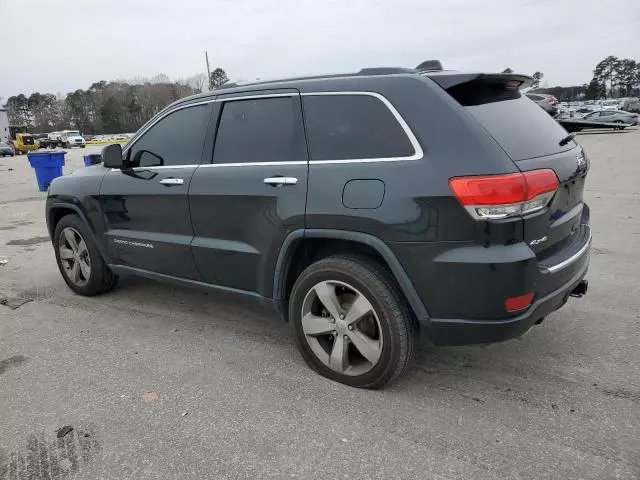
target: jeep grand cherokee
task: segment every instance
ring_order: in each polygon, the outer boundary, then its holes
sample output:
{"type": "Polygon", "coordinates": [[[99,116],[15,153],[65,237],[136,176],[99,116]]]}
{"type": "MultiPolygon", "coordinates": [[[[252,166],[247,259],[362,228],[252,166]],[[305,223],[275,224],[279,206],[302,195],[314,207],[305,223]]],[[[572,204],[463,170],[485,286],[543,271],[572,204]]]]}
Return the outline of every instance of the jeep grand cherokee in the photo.
{"type": "Polygon", "coordinates": [[[519,336],[574,296],[585,294],[590,245],[589,210],[582,197],[589,163],[583,150],[559,124],[519,91],[531,80],[522,75],[446,72],[430,61],[415,69],[373,68],[353,74],[281,80],[225,88],[179,100],[156,115],[123,148],[113,144],[103,149],[103,162],[52,181],[45,214],[61,274],[71,289],[81,295],[95,295],[113,288],[119,275],[131,274],[235,293],[270,304],[288,321],[304,360],[320,374],[351,386],[376,388],[395,380],[412,362],[421,325],[436,345],[493,342],[519,336]]]}

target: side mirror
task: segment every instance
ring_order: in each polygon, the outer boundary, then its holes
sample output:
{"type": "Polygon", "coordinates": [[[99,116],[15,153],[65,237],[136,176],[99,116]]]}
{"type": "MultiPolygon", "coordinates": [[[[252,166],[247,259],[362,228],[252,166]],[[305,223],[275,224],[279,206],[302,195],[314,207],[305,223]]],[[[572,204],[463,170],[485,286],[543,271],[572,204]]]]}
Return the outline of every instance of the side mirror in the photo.
{"type": "Polygon", "coordinates": [[[120,144],[112,144],[104,147],[101,154],[104,166],[107,168],[121,169],[123,167],[122,148],[120,144]]]}

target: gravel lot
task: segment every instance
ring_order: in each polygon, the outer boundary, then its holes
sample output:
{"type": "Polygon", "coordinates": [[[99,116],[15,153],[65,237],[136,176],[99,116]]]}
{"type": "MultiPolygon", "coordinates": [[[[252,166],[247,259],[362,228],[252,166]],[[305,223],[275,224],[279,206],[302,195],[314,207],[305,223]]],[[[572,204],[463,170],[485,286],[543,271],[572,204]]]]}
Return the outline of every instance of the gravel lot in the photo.
{"type": "MultiPolygon", "coordinates": [[[[436,348],[424,342],[417,365],[404,379],[386,391],[358,391],[324,379],[307,369],[288,336],[288,327],[257,308],[226,298],[137,279],[125,279],[113,293],[91,299],[72,295],[58,272],[44,222],[44,194],[37,191],[35,178],[25,156],[0,159],[0,261],[0,297],[6,297],[10,306],[0,306],[0,479],[65,479],[290,478],[543,479],[640,479],[640,188],[640,128],[621,132],[585,133],[577,135],[593,161],[586,196],[591,208],[595,240],[589,276],[590,290],[585,299],[575,299],[520,339],[484,347],[436,348]]],[[[100,150],[99,146],[68,152],[65,174],[82,167],[82,154],[100,150]]]]}

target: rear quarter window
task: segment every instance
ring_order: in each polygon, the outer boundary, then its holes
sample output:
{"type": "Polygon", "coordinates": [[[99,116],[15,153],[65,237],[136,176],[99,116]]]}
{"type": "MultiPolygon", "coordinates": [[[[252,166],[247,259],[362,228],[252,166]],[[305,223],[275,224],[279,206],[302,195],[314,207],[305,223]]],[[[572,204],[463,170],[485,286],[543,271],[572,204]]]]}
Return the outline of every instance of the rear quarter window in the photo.
{"type": "Polygon", "coordinates": [[[309,149],[311,160],[336,160],[411,157],[416,153],[407,133],[391,111],[380,99],[370,95],[347,94],[339,95],[309,95],[303,97],[303,108],[309,149]]]}
{"type": "Polygon", "coordinates": [[[507,154],[515,161],[558,153],[569,150],[575,147],[575,142],[569,142],[564,146],[560,146],[560,141],[568,135],[567,131],[539,106],[523,96],[515,96],[512,98],[498,101],[466,106],[467,111],[475,118],[500,145],[507,154]]]}

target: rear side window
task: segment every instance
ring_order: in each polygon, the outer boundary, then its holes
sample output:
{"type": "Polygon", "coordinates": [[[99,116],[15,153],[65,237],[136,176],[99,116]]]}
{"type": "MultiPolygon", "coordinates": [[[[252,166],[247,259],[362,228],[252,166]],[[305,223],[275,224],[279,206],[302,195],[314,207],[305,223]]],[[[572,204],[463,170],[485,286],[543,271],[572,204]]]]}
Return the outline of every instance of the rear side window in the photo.
{"type": "Polygon", "coordinates": [[[169,166],[186,165],[200,165],[206,128],[209,120],[208,105],[199,105],[178,110],[168,115],[155,124],[134,143],[129,152],[129,162],[132,167],[169,166]]]}
{"type": "Polygon", "coordinates": [[[519,90],[508,90],[505,83],[478,81],[471,81],[448,88],[447,92],[466,108],[514,161],[549,155],[572,149],[577,145],[571,141],[560,147],[560,141],[568,135],[565,129],[537,104],[531,101],[521,94],[519,90]]]}
{"type": "Polygon", "coordinates": [[[225,102],[221,115],[214,148],[213,163],[280,162],[306,161],[304,137],[298,97],[294,96],[231,101],[225,102]]]}
{"type": "Polygon", "coordinates": [[[303,97],[303,106],[309,150],[311,160],[375,159],[380,158],[408,157],[414,155],[415,151],[406,133],[389,108],[378,98],[368,95],[310,95],[303,97]]]}

